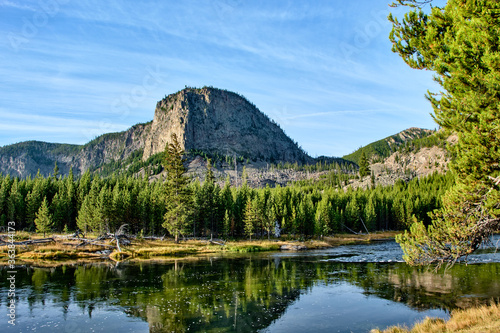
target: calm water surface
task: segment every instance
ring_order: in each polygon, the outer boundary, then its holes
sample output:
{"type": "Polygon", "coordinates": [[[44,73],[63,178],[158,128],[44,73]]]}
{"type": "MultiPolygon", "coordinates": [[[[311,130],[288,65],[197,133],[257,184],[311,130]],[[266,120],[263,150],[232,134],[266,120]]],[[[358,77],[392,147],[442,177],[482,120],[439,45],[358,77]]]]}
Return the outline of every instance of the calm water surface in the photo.
{"type": "Polygon", "coordinates": [[[4,314],[0,319],[0,332],[258,332],[367,332],[372,328],[400,324],[410,325],[426,316],[447,318],[451,310],[489,301],[500,296],[500,256],[492,246],[469,258],[469,265],[459,264],[448,270],[438,272],[409,267],[402,262],[400,249],[393,241],[366,245],[346,246],[331,249],[296,253],[273,253],[217,256],[202,258],[198,260],[161,263],[140,263],[64,265],[55,268],[16,267],[16,326],[7,325],[8,299],[7,269],[1,269],[0,308],[4,314]]]}

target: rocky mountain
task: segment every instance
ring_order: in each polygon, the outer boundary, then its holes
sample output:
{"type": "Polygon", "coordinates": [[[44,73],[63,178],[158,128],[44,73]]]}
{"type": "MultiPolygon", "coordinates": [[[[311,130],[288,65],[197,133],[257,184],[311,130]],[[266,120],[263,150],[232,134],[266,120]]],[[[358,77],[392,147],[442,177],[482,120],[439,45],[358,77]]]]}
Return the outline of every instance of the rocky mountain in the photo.
{"type": "MultiPolygon", "coordinates": [[[[435,172],[442,173],[446,173],[449,169],[448,165],[452,157],[446,148],[446,146],[455,144],[458,139],[456,135],[448,135],[443,130],[427,132],[424,130],[411,128],[388,138],[376,142],[359,149],[362,153],[364,150],[370,161],[370,169],[373,177],[366,177],[363,179],[353,179],[345,186],[360,187],[368,187],[373,185],[373,183],[385,186],[394,184],[398,180],[402,180],[407,181],[412,179],[426,176],[435,172]],[[388,142],[389,145],[393,144],[389,155],[369,154],[367,152],[374,151],[373,146],[383,146],[381,142],[388,142]],[[431,133],[422,137],[421,133],[431,133]],[[394,138],[398,138],[397,142],[394,138]]],[[[354,156],[360,155],[359,151],[355,151],[354,156]]]]}
{"type": "Polygon", "coordinates": [[[31,141],[0,147],[0,173],[23,177],[36,174],[39,169],[42,175],[47,175],[52,172],[56,161],[62,174],[67,174],[72,167],[75,174],[80,174],[88,170],[111,170],[127,168],[127,163],[131,164],[140,160],[144,163],[165,149],[166,144],[174,132],[185,150],[212,155],[228,156],[247,160],[264,161],[271,163],[286,162],[303,164],[315,161],[288,137],[278,125],[243,97],[233,92],[209,87],[199,89],[187,88],[166,97],[157,103],[153,121],[143,124],[138,124],[123,132],[105,134],[84,145],[59,144],[31,141]]]}
{"type": "Polygon", "coordinates": [[[436,131],[413,127],[383,139],[374,142],[360,148],[348,155],[343,156],[343,158],[358,164],[361,156],[364,152],[368,159],[375,161],[381,161],[389,156],[400,148],[415,140],[427,137],[434,133],[436,131]]]}
{"type": "MultiPolygon", "coordinates": [[[[248,184],[252,187],[264,187],[267,183],[271,186],[279,184],[283,186],[291,182],[305,182],[311,184],[318,182],[324,182],[332,176],[332,172],[338,177],[338,173],[344,173],[344,181],[341,186],[345,191],[349,187],[371,187],[373,183],[384,186],[392,185],[399,180],[408,181],[414,178],[424,177],[435,172],[444,173],[448,171],[448,167],[451,157],[446,148],[447,145],[453,145],[457,139],[455,135],[450,136],[441,130],[437,131],[418,128],[407,129],[383,139],[367,144],[351,154],[340,158],[322,156],[315,158],[315,164],[303,167],[287,166],[276,168],[265,163],[250,163],[245,165],[248,177],[248,184]],[[374,181],[370,176],[359,179],[357,172],[358,167],[353,160],[357,162],[363,151],[368,158],[374,181]]],[[[203,180],[206,169],[206,162],[202,158],[191,161],[189,170],[192,176],[203,180]]],[[[223,166],[214,171],[222,186],[228,175],[233,185],[237,182],[238,177],[235,171],[223,166]]]]}
{"type": "Polygon", "coordinates": [[[47,175],[53,172],[55,162],[57,162],[61,174],[68,174],[70,169],[73,168],[73,172],[78,175],[90,169],[94,169],[101,165],[129,157],[132,154],[137,151],[142,152],[145,140],[145,136],[152,123],[138,124],[123,132],[105,134],[95,139],[84,145],[77,145],[50,143],[35,141],[28,141],[2,147],[0,147],[0,173],[7,174],[23,178],[30,175],[34,176],[39,170],[42,175],[47,175]]]}
{"type": "Polygon", "coordinates": [[[286,135],[280,127],[246,99],[235,93],[218,89],[204,87],[200,89],[188,88],[167,97],[157,103],[154,118],[144,148],[143,160],[146,160],[153,155],[163,151],[172,134],[176,134],[185,151],[200,150],[207,153],[234,156],[241,156],[246,159],[274,162],[294,162],[305,163],[314,161],[286,135]]]}
{"type": "MultiPolygon", "coordinates": [[[[328,165],[333,164],[346,165],[357,163],[363,152],[368,157],[375,177],[380,184],[388,185],[401,178],[408,178],[446,169],[449,158],[444,148],[451,141],[440,131],[411,128],[363,147],[343,158],[321,157],[314,159],[309,156],[270,119],[245,98],[233,92],[209,87],[198,89],[189,87],[166,97],[157,103],[153,121],[143,124],[138,124],[122,132],[105,134],[84,145],[61,144],[31,141],[0,147],[0,173],[21,177],[34,176],[38,170],[45,176],[52,173],[56,161],[61,174],[68,174],[71,167],[76,176],[88,170],[105,176],[115,172],[125,172],[129,174],[146,173],[153,177],[159,177],[161,172],[161,155],[172,134],[176,134],[183,147],[189,154],[188,167],[193,178],[202,178],[206,169],[206,159],[210,157],[215,165],[215,173],[222,182],[228,175],[236,185],[242,171],[242,166],[246,167],[250,183],[258,187],[267,184],[284,184],[288,182],[307,179],[318,179],[328,172],[314,172],[315,168],[300,168],[300,165],[311,164],[328,165]]],[[[351,181],[352,186],[368,186],[368,176],[365,180],[351,181]]],[[[353,165],[350,172],[354,172],[357,166],[353,165]]]]}

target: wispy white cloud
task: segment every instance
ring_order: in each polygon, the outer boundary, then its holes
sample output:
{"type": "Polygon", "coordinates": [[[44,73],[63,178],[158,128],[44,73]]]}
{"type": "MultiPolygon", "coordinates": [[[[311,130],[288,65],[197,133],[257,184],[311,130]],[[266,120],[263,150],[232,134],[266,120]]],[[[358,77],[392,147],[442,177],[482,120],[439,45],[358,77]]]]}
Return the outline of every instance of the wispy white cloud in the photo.
{"type": "Polygon", "coordinates": [[[39,137],[45,137],[49,141],[59,138],[63,140],[62,142],[71,143],[83,144],[100,135],[105,133],[122,131],[128,128],[129,124],[122,124],[110,119],[93,120],[77,119],[72,115],[69,117],[47,116],[28,113],[13,113],[1,108],[0,115],[2,121],[0,124],[0,131],[3,136],[8,135],[12,137],[24,136],[22,133],[31,133],[32,138],[39,137]]]}
{"type": "Polygon", "coordinates": [[[8,7],[13,8],[30,11],[36,11],[36,8],[32,6],[24,4],[20,4],[20,3],[7,0],[3,0],[1,1],[0,2],[0,7],[8,7]]]}
{"type": "Polygon", "coordinates": [[[295,115],[287,117],[287,119],[313,118],[320,117],[321,117],[329,115],[348,114],[355,115],[360,115],[367,114],[379,111],[382,111],[380,110],[337,110],[335,111],[320,112],[314,113],[307,113],[295,115]]]}
{"type": "MultiPolygon", "coordinates": [[[[9,137],[17,138],[12,130],[39,137],[67,136],[69,142],[85,142],[86,138],[82,132],[99,134],[123,129],[137,122],[152,120],[155,103],[165,95],[177,91],[187,85],[212,85],[241,93],[282,126],[293,138],[314,151],[317,140],[325,140],[336,148],[342,141],[349,151],[353,145],[343,138],[353,136],[360,140],[377,131],[426,123],[429,119],[430,108],[422,97],[431,78],[410,70],[391,53],[387,40],[389,24],[378,23],[381,28],[362,48],[356,44],[357,31],[364,31],[375,13],[385,9],[387,5],[371,1],[306,3],[227,0],[217,2],[192,0],[180,2],[141,1],[133,2],[83,0],[76,2],[65,2],[58,8],[57,19],[51,19],[18,53],[7,48],[0,64],[0,85],[1,127],[0,144],[9,143],[9,137]],[[161,80],[141,90],[152,68],[161,80]],[[340,47],[345,44],[356,46],[358,51],[347,57],[340,47]],[[43,118],[38,118],[28,119],[33,113],[43,118]]],[[[21,4],[10,0],[0,0],[0,7],[28,6],[24,10],[39,9],[39,3],[29,2],[21,4]]],[[[0,33],[8,33],[11,26],[19,23],[26,14],[19,11],[18,17],[9,18],[11,25],[0,25],[0,33]]]]}

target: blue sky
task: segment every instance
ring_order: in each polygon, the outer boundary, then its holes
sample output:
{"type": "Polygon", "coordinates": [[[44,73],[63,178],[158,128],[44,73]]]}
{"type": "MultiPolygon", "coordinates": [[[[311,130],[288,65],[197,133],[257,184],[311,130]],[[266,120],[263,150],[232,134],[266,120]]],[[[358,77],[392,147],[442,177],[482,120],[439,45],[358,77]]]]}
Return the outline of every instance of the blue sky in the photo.
{"type": "Polygon", "coordinates": [[[82,144],[103,133],[121,131],[137,123],[153,120],[155,103],[166,95],[179,91],[186,86],[213,86],[241,93],[276,122],[311,155],[343,156],[362,146],[410,127],[435,128],[431,107],[424,97],[427,90],[439,91],[433,82],[431,73],[409,69],[399,57],[391,52],[388,37],[391,27],[386,18],[391,9],[385,0],[325,1],[249,1],[237,0],[173,1],[23,0],[0,0],[0,146],[28,140],[82,144]]]}

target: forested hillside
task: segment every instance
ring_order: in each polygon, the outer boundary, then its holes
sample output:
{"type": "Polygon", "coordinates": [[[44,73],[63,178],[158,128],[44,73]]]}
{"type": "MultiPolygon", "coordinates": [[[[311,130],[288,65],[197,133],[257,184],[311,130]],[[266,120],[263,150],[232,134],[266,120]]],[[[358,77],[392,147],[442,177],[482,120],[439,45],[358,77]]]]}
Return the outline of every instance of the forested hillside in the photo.
{"type": "MultiPolygon", "coordinates": [[[[250,223],[254,234],[258,236],[273,230],[277,220],[284,233],[303,237],[325,235],[338,232],[365,231],[365,226],[370,231],[385,229],[403,230],[411,223],[413,215],[420,220],[429,221],[428,212],[440,207],[442,194],[452,183],[450,176],[434,174],[422,179],[415,179],[407,183],[400,181],[392,186],[342,191],[335,188],[327,181],[317,182],[313,185],[295,185],[284,187],[253,189],[248,186],[244,179],[239,187],[230,186],[228,182],[222,187],[211,181],[195,181],[190,184],[193,213],[189,218],[189,228],[183,233],[187,236],[202,236],[212,234],[222,237],[246,237],[245,228],[250,223]],[[250,219],[250,214],[256,218],[250,219]]],[[[57,231],[78,229],[100,233],[108,229],[113,231],[123,224],[129,224],[129,232],[162,235],[167,233],[162,225],[166,211],[165,193],[166,189],[163,180],[150,182],[145,178],[118,176],[103,178],[87,172],[77,179],[71,172],[68,176],[58,176],[56,171],[56,176],[30,178],[22,180],[8,176],[0,176],[0,226],[6,226],[6,221],[15,221],[17,230],[35,231],[35,219],[45,198],[48,204],[52,229],[57,231]]]]}
{"type": "MultiPolygon", "coordinates": [[[[413,127],[381,140],[376,141],[360,148],[350,154],[344,156],[343,158],[354,163],[359,164],[361,156],[364,154],[370,160],[374,162],[379,162],[388,157],[394,152],[410,147],[421,147],[424,142],[425,138],[433,135],[435,131],[418,128],[413,127]]],[[[439,141],[436,141],[431,144],[430,142],[426,143],[433,145],[439,141]]]]}
{"type": "Polygon", "coordinates": [[[142,156],[144,141],[143,137],[148,131],[151,123],[135,125],[123,132],[104,134],[83,145],[76,145],[29,141],[0,147],[0,173],[9,174],[14,177],[25,178],[29,176],[34,177],[39,171],[41,175],[47,176],[51,173],[55,163],[57,163],[61,174],[68,175],[71,168],[75,175],[80,175],[88,170],[95,171],[105,165],[112,165],[125,168],[125,161],[131,161],[138,155],[142,156]]]}

